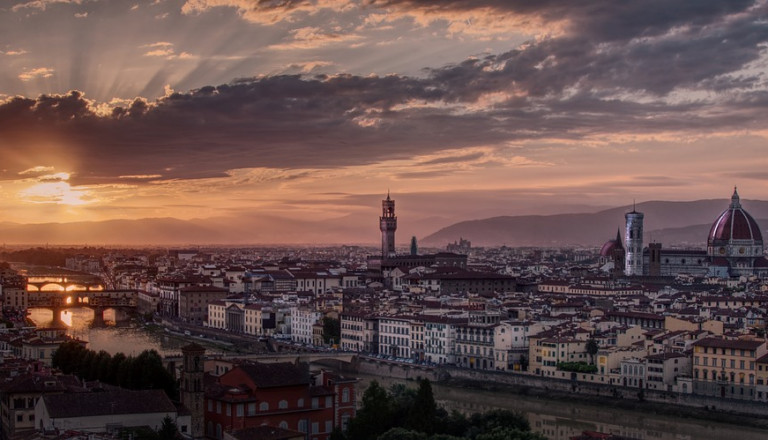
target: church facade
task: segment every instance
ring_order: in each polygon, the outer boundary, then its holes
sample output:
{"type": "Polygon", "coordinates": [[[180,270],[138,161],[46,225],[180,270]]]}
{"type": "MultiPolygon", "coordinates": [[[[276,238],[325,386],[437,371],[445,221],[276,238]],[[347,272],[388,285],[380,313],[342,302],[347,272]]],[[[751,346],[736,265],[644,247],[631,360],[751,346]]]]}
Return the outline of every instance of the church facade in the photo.
{"type": "Polygon", "coordinates": [[[642,214],[634,211],[626,216],[627,225],[623,248],[619,236],[603,245],[601,256],[614,262],[614,276],[619,276],[618,264],[622,253],[626,252],[624,270],[626,276],[673,276],[684,274],[700,277],[714,276],[722,278],[748,276],[768,277],[768,260],[764,255],[764,245],[760,227],[751,215],[742,207],[737,190],[734,188],[730,205],[715,219],[708,233],[706,250],[686,250],[664,249],[661,243],[651,243],[642,250],[641,264],[630,264],[629,252],[624,250],[637,249],[638,230],[642,241],[642,214]]]}

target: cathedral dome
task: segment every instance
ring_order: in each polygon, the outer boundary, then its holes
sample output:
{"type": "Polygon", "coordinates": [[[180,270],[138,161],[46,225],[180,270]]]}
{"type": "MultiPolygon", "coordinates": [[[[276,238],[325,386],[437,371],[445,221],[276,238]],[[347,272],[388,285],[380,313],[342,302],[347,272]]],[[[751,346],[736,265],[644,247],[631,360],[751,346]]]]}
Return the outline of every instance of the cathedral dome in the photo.
{"type": "Polygon", "coordinates": [[[750,214],[741,207],[737,191],[734,188],[731,205],[724,211],[719,216],[713,224],[710,230],[708,241],[710,245],[724,244],[728,242],[737,241],[751,241],[757,244],[762,244],[762,235],[759,227],[757,223],[750,214]]]}
{"type": "Polygon", "coordinates": [[[619,249],[623,249],[622,243],[615,240],[609,240],[603,245],[600,251],[600,255],[604,257],[609,257],[613,255],[614,250],[619,249]]]}
{"type": "Polygon", "coordinates": [[[619,232],[617,229],[617,234],[616,239],[609,240],[603,245],[600,251],[600,255],[604,257],[612,257],[615,250],[624,250],[622,243],[621,237],[619,232]]]}

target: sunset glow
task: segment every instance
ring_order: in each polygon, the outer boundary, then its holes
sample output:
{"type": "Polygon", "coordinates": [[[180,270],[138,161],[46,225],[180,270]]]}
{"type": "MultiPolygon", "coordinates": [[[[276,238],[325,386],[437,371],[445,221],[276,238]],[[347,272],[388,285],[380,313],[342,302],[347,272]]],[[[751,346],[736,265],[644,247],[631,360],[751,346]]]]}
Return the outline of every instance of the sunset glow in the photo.
{"type": "MultiPolygon", "coordinates": [[[[456,221],[504,215],[594,211],[643,201],[727,198],[736,184],[745,200],[768,198],[768,3],[763,0],[589,2],[353,0],[252,1],[248,0],[28,1],[5,2],[0,8],[0,220],[25,224],[154,219],[215,219],[216,231],[235,224],[251,225],[252,239],[271,242],[316,242],[325,230],[348,230],[351,242],[375,242],[378,203],[389,189],[397,198],[403,240],[427,234],[456,221]]],[[[218,236],[200,227],[200,241],[215,241],[218,236]]]]}

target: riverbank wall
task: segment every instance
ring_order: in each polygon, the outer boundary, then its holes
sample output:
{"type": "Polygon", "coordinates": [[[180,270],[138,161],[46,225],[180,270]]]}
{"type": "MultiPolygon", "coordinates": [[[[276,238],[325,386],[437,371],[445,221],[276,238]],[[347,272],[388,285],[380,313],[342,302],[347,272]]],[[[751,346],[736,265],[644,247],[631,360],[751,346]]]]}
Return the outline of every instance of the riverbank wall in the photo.
{"type": "Polygon", "coordinates": [[[452,367],[443,367],[406,364],[366,357],[358,357],[351,363],[345,365],[345,373],[388,377],[409,380],[416,380],[424,378],[451,386],[464,387],[492,390],[503,389],[515,394],[581,401],[602,405],[616,406],[624,408],[666,413],[700,418],[717,419],[733,423],[738,421],[733,419],[733,415],[745,417],[744,423],[753,426],[768,427],[768,407],[766,403],[644,389],[634,388],[535,376],[523,373],[474,370],[452,367]]]}
{"type": "Polygon", "coordinates": [[[653,403],[704,411],[708,413],[726,413],[762,418],[768,416],[768,405],[762,402],[721,398],[691,394],[687,394],[609,385],[535,376],[522,373],[473,370],[448,367],[443,369],[441,376],[446,383],[461,386],[470,386],[486,388],[497,386],[504,386],[517,393],[535,395],[546,395],[588,400],[629,407],[633,407],[653,403]]]}

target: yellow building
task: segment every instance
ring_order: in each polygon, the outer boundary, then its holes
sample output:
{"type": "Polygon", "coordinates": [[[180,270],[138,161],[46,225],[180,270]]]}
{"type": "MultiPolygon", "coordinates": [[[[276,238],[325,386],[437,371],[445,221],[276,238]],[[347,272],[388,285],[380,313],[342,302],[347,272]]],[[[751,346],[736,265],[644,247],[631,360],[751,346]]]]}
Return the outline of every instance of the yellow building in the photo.
{"type": "Polygon", "coordinates": [[[710,337],[696,341],[693,345],[693,370],[694,392],[698,394],[709,395],[731,398],[752,400],[756,398],[756,361],[768,352],[765,340],[731,340],[714,337],[710,337]]]}

